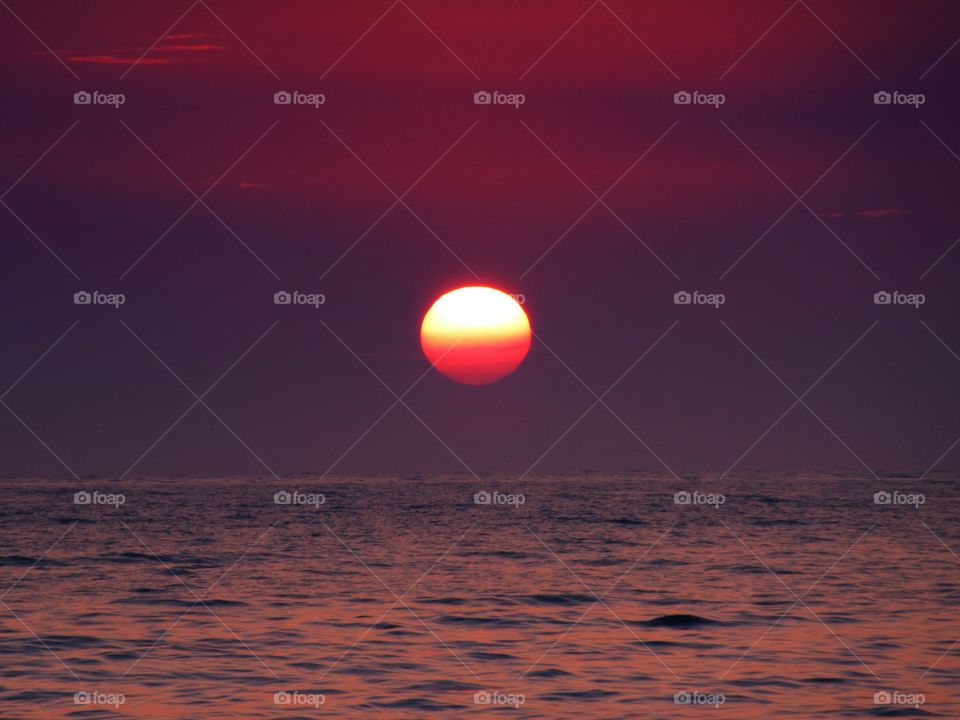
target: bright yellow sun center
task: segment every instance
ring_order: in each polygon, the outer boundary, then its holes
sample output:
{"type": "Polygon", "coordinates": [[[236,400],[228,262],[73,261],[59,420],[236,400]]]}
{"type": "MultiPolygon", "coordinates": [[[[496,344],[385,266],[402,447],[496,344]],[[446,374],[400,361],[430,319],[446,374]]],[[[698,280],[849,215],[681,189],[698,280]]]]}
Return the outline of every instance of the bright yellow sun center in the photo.
{"type": "Polygon", "coordinates": [[[527,315],[517,301],[509,295],[493,288],[475,286],[457,289],[442,296],[434,303],[424,318],[421,329],[421,342],[427,358],[442,373],[455,380],[468,384],[485,384],[494,381],[515,370],[529,350],[531,331],[527,315]]]}

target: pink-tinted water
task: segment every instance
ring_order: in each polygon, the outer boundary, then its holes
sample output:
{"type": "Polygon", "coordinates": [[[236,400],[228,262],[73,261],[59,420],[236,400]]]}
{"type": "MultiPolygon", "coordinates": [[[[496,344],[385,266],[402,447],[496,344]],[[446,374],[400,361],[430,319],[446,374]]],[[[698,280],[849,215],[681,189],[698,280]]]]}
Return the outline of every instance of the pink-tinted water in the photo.
{"type": "Polygon", "coordinates": [[[555,718],[785,718],[960,717],[960,617],[960,529],[955,521],[960,495],[952,475],[924,479],[788,474],[742,476],[719,484],[709,477],[669,478],[641,474],[587,475],[532,479],[514,487],[508,477],[344,478],[319,482],[311,477],[107,481],[7,481],[0,485],[0,717],[7,718],[439,718],[476,717],[555,718]],[[501,491],[489,504],[476,504],[474,494],[501,491]],[[90,504],[74,504],[77,491],[90,492],[90,504]]]}

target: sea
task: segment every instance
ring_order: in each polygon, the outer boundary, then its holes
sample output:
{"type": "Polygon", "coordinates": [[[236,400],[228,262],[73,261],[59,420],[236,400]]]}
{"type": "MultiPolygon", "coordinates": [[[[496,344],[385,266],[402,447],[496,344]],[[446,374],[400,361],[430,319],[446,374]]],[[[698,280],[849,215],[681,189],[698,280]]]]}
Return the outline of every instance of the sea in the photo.
{"type": "Polygon", "coordinates": [[[25,479],[0,480],[0,718],[550,718],[960,718],[960,485],[956,474],[753,472],[724,477],[708,473],[678,477],[646,472],[584,472],[523,478],[500,475],[296,476],[25,479]]]}

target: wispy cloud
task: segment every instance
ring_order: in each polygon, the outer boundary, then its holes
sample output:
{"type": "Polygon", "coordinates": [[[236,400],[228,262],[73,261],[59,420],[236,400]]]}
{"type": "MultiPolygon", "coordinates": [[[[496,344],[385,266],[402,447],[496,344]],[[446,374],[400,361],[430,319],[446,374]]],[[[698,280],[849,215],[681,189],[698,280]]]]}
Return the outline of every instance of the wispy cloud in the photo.
{"type": "Polygon", "coordinates": [[[854,211],[834,211],[821,213],[821,217],[831,220],[841,220],[857,218],[874,221],[883,220],[888,218],[905,214],[904,210],[900,208],[873,208],[854,211]]]}
{"type": "Polygon", "coordinates": [[[177,33],[167,35],[144,57],[142,57],[148,46],[100,49],[65,49],[58,52],[67,62],[118,65],[131,65],[135,63],[153,65],[165,65],[194,62],[209,54],[226,50],[227,46],[222,44],[223,36],[204,33],[177,33]]]}

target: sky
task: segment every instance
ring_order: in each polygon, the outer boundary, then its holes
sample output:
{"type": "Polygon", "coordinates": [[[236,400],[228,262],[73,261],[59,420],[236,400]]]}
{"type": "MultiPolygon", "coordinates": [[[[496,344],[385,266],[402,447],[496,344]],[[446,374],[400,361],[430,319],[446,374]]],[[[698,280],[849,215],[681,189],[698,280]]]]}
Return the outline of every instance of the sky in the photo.
{"type": "Polygon", "coordinates": [[[5,352],[0,353],[0,477],[501,472],[514,474],[608,470],[723,473],[760,469],[922,472],[956,467],[960,452],[960,332],[958,326],[960,140],[956,80],[960,65],[960,8],[950,1],[801,2],[522,2],[399,2],[251,2],[8,2],[0,9],[4,156],[0,181],[0,317],[5,352]],[[463,387],[432,371],[419,346],[419,321],[439,294],[473,283],[521,295],[536,338],[519,370],[492,386],[463,387]],[[274,305],[273,294],[282,290],[324,295],[320,307],[274,305]],[[77,291],[123,294],[123,306],[73,304],[77,291]],[[480,91],[523,95],[523,104],[474,104],[480,91]],[[274,104],[275,92],[323,95],[323,104],[274,104]],[[77,91],[123,97],[123,104],[74,104],[77,91]],[[874,304],[880,291],[922,297],[923,304],[874,304]],[[716,299],[714,304],[674,304],[681,290],[716,299]],[[698,93],[715,104],[676,104],[681,92],[698,93]],[[877,92],[901,93],[899,103],[876,104],[877,92]]]}

